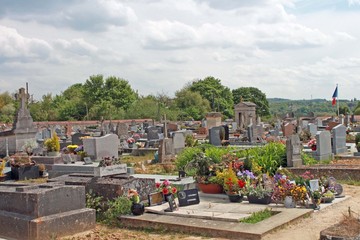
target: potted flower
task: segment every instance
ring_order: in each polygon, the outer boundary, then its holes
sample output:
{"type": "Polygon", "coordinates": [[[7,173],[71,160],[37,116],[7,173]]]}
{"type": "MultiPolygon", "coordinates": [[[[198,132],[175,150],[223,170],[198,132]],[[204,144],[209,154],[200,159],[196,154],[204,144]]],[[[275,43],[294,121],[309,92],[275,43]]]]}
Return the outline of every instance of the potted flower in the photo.
{"type": "Polygon", "coordinates": [[[53,134],[51,138],[45,140],[44,144],[46,148],[48,156],[57,156],[59,154],[60,148],[60,144],[59,139],[56,133],[57,132],[53,132],[53,134]]]}
{"type": "Polygon", "coordinates": [[[144,204],[140,202],[140,198],[138,193],[137,190],[133,189],[129,189],[128,192],[128,196],[127,194],[128,199],[132,202],[131,211],[133,215],[142,215],[144,212],[145,211],[144,204]]]}
{"type": "Polygon", "coordinates": [[[241,202],[243,198],[243,196],[245,192],[245,188],[246,182],[242,179],[238,179],[235,172],[234,171],[230,165],[228,168],[223,171],[224,178],[224,182],[223,186],[225,191],[228,196],[230,201],[233,202],[241,202]]]}
{"type": "Polygon", "coordinates": [[[211,158],[207,157],[203,152],[196,154],[194,158],[185,166],[185,172],[194,172],[193,177],[197,183],[198,187],[202,192],[207,193],[223,193],[223,186],[215,181],[222,179],[220,178],[222,177],[214,178],[217,175],[216,166],[211,158]]]}
{"type": "Polygon", "coordinates": [[[328,190],[326,192],[322,194],[321,198],[321,202],[324,203],[330,203],[335,199],[335,195],[332,191],[328,190]]]}
{"type": "Polygon", "coordinates": [[[33,161],[29,158],[31,157],[24,153],[20,153],[12,156],[10,161],[11,171],[11,175],[12,179],[18,180],[31,179],[38,178],[39,176],[39,166],[33,161]]]}
{"type": "Polygon", "coordinates": [[[32,154],[34,149],[38,147],[38,144],[35,139],[30,139],[24,142],[26,143],[22,146],[22,150],[28,154],[30,157],[32,154]]]}
{"type": "Polygon", "coordinates": [[[131,137],[127,139],[127,141],[129,148],[133,148],[134,143],[136,142],[134,138],[131,137]]]}
{"type": "Polygon", "coordinates": [[[171,185],[170,181],[166,180],[165,180],[161,183],[156,183],[156,187],[158,191],[162,193],[164,197],[164,200],[167,201],[168,196],[174,195],[176,198],[177,188],[171,185]]]}

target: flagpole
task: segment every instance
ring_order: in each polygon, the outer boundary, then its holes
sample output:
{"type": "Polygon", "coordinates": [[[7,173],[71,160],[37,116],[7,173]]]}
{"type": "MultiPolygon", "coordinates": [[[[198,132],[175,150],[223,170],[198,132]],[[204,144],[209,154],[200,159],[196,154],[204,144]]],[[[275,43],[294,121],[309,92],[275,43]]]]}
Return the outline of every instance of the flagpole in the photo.
{"type": "Polygon", "coordinates": [[[339,95],[338,84],[336,84],[337,92],[337,112],[338,114],[337,114],[339,118],[339,97],[338,98],[339,95]]]}

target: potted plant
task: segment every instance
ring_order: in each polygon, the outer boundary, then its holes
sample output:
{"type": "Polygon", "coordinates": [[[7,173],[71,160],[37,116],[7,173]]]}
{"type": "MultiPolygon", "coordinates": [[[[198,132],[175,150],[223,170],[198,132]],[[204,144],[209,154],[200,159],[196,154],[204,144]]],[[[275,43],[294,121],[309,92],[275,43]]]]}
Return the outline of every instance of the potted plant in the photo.
{"type": "Polygon", "coordinates": [[[234,171],[230,165],[228,169],[224,169],[223,174],[224,178],[223,185],[225,191],[229,198],[230,202],[241,202],[243,198],[243,196],[245,192],[245,188],[246,182],[242,179],[238,179],[235,172],[234,171]]]}
{"type": "Polygon", "coordinates": [[[177,188],[173,186],[172,185],[169,180],[165,180],[161,183],[156,183],[156,187],[158,191],[162,193],[164,197],[164,200],[167,201],[168,196],[174,195],[176,198],[177,188]]]}
{"type": "Polygon", "coordinates": [[[322,194],[321,198],[321,202],[324,203],[330,203],[335,199],[335,195],[332,191],[328,190],[326,192],[322,194]]]}
{"type": "Polygon", "coordinates": [[[13,156],[12,157],[10,161],[12,179],[19,180],[29,179],[38,178],[39,176],[39,168],[34,161],[33,162],[27,154],[17,154],[13,156]]]}
{"type": "Polygon", "coordinates": [[[48,156],[57,156],[59,154],[60,150],[60,144],[59,139],[56,133],[57,132],[53,132],[53,134],[51,138],[45,140],[44,144],[46,148],[48,156]]]}
{"type": "Polygon", "coordinates": [[[193,177],[197,183],[200,190],[201,191],[205,193],[222,193],[223,191],[222,185],[216,182],[221,178],[215,179],[216,173],[216,166],[211,158],[208,157],[202,152],[196,154],[194,158],[185,166],[185,171],[188,172],[193,172],[193,177]]]}
{"type": "Polygon", "coordinates": [[[142,215],[144,212],[145,211],[144,204],[140,202],[140,198],[138,192],[134,189],[129,189],[128,192],[128,196],[127,194],[128,199],[132,202],[131,209],[131,211],[133,215],[142,215]]]}
{"type": "Polygon", "coordinates": [[[33,153],[33,150],[38,147],[38,144],[35,139],[30,139],[24,142],[26,143],[22,146],[22,150],[28,154],[30,157],[33,153]]]}

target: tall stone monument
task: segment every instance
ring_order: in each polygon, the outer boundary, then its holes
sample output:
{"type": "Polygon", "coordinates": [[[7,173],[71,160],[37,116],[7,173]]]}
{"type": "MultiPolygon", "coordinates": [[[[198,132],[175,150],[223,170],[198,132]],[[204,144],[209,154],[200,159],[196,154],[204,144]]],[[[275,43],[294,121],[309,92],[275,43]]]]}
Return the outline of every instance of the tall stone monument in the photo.
{"type": "Polygon", "coordinates": [[[235,120],[239,129],[241,130],[245,130],[250,124],[250,118],[253,123],[257,122],[256,121],[256,104],[255,104],[251,102],[242,102],[241,100],[241,102],[234,106],[235,118],[235,120]]]}

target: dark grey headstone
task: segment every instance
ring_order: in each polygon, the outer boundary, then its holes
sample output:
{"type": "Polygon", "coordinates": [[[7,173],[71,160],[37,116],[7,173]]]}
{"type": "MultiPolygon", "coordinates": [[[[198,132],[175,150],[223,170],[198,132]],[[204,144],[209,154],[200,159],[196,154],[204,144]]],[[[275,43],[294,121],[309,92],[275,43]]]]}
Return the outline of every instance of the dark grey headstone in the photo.
{"type": "Polygon", "coordinates": [[[148,140],[154,140],[159,139],[159,131],[157,127],[153,126],[149,127],[147,129],[147,136],[148,140]]]}
{"type": "Polygon", "coordinates": [[[91,136],[88,134],[80,133],[76,133],[72,135],[71,138],[71,143],[74,145],[83,145],[83,141],[84,140],[80,139],[86,136],[91,136]]]}
{"type": "Polygon", "coordinates": [[[221,140],[220,136],[222,127],[220,126],[216,127],[212,127],[210,130],[209,128],[209,143],[215,146],[221,146],[221,140]]]}

